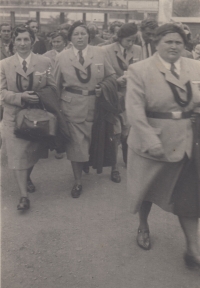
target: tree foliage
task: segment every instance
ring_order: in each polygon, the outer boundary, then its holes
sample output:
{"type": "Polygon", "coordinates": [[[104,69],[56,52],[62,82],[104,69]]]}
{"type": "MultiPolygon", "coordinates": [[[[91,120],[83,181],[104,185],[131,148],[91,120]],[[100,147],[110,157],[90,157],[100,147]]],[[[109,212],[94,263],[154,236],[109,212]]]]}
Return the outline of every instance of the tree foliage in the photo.
{"type": "Polygon", "coordinates": [[[173,5],[173,16],[180,17],[199,17],[200,15],[200,0],[174,0],[173,5]]]}

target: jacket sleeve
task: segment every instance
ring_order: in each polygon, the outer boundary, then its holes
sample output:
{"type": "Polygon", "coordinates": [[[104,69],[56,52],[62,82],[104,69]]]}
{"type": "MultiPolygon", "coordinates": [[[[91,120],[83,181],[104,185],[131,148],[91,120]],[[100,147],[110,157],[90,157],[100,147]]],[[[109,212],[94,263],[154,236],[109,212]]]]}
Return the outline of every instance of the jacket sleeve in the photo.
{"type": "Polygon", "coordinates": [[[8,91],[7,86],[7,81],[5,69],[5,64],[6,59],[0,62],[0,90],[1,102],[4,102],[8,104],[17,106],[22,107],[24,106],[24,104],[21,97],[22,97],[22,93],[17,93],[12,91],[8,91]]]}
{"type": "Polygon", "coordinates": [[[141,152],[147,152],[149,149],[154,147],[161,143],[152,126],[148,122],[145,111],[146,105],[145,85],[140,72],[135,66],[139,66],[137,64],[133,64],[129,66],[128,73],[127,89],[126,100],[126,107],[128,119],[131,126],[134,131],[134,135],[138,135],[137,141],[139,141],[141,149],[141,152]]]}

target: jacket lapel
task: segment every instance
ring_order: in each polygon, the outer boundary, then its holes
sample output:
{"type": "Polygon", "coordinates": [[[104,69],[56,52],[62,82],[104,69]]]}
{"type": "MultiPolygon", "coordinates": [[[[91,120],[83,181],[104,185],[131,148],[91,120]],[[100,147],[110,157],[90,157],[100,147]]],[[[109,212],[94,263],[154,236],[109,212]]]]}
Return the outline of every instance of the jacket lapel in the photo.
{"type": "Polygon", "coordinates": [[[16,73],[20,74],[22,76],[27,79],[28,79],[27,75],[22,68],[19,60],[17,54],[15,54],[13,58],[13,63],[14,61],[13,65],[14,63],[16,73]]]}
{"type": "Polygon", "coordinates": [[[37,64],[38,60],[37,55],[33,53],[31,53],[31,59],[26,73],[27,75],[27,76],[31,74],[31,73],[35,71],[35,65],[37,64]]]}
{"type": "Polygon", "coordinates": [[[119,46],[120,45],[116,43],[115,46],[114,50],[115,50],[116,55],[121,61],[127,65],[127,64],[121,52],[121,50],[119,46]]]}
{"type": "Polygon", "coordinates": [[[90,65],[92,64],[92,60],[94,55],[93,56],[93,51],[89,45],[88,46],[87,55],[83,65],[84,69],[85,69],[90,65]]]}
{"type": "Polygon", "coordinates": [[[78,69],[85,74],[86,74],[86,70],[84,68],[77,59],[77,58],[74,53],[72,46],[70,49],[69,47],[70,51],[70,58],[72,66],[76,67],[78,69]]]}
{"type": "MultiPolygon", "coordinates": [[[[185,83],[187,82],[187,80],[184,84],[182,80],[181,82],[181,79],[177,79],[169,70],[167,70],[160,60],[157,53],[155,53],[153,57],[154,57],[154,60],[159,71],[163,74],[164,74],[166,81],[167,81],[175,85],[185,91],[186,91],[186,88],[185,83]]],[[[184,74],[182,77],[184,78],[184,74]]]]}

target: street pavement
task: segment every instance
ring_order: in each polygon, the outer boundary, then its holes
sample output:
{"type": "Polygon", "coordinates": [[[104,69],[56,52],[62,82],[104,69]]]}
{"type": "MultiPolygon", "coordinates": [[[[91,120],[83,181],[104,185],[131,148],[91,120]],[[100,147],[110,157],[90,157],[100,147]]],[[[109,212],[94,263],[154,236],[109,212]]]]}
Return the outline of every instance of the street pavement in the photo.
{"type": "Polygon", "coordinates": [[[149,219],[152,243],[152,248],[149,252],[139,248],[136,243],[136,236],[138,224],[138,217],[130,213],[130,204],[126,189],[126,170],[119,150],[119,163],[122,179],[120,185],[110,181],[110,168],[105,168],[102,174],[98,175],[95,170],[90,169],[89,175],[83,174],[83,192],[80,198],[76,199],[71,198],[70,192],[73,184],[73,178],[70,163],[66,158],[59,160],[55,159],[54,152],[51,152],[48,159],[39,161],[35,167],[31,177],[38,190],[30,195],[31,209],[25,213],[21,213],[16,209],[19,199],[19,190],[12,171],[8,170],[4,146],[3,145],[1,162],[2,202],[2,249],[1,253],[2,265],[2,288],[136,288],[200,288],[200,271],[189,271],[185,266],[183,260],[183,255],[185,248],[185,241],[177,219],[174,215],[165,212],[154,205],[149,219]]]}

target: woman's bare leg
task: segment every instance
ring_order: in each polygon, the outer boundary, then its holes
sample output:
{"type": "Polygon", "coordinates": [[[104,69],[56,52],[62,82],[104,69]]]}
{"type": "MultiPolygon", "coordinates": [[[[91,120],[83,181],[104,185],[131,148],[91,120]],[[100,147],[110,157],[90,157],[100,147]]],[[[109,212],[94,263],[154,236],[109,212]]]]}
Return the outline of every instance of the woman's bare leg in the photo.
{"type": "Polygon", "coordinates": [[[74,175],[75,180],[75,184],[77,185],[81,185],[83,183],[81,182],[82,174],[83,162],[77,162],[71,161],[71,163],[74,175]]]}
{"type": "Polygon", "coordinates": [[[21,197],[27,197],[27,184],[28,170],[26,169],[22,170],[14,170],[15,175],[20,189],[21,197]]]}
{"type": "Polygon", "coordinates": [[[199,262],[200,260],[200,253],[198,243],[198,218],[196,217],[179,217],[179,221],[180,223],[186,239],[187,251],[190,254],[199,258],[199,262]]]}

